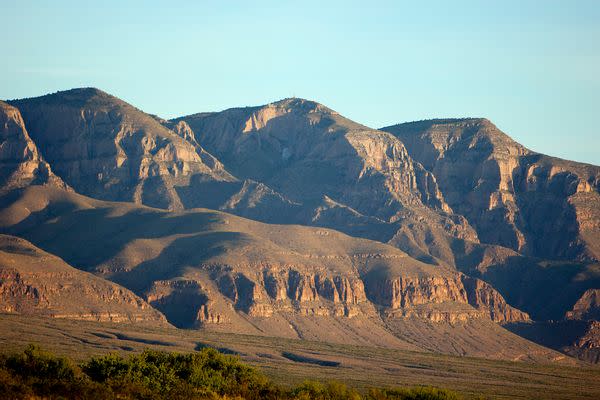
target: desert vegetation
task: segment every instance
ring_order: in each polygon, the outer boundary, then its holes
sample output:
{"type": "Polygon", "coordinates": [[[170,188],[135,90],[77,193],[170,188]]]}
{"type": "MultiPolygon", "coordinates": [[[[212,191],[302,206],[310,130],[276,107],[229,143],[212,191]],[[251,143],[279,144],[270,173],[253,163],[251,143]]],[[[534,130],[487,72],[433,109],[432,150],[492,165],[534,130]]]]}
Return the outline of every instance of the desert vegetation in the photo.
{"type": "Polygon", "coordinates": [[[92,358],[78,364],[68,358],[55,355],[35,345],[29,345],[24,351],[0,356],[0,397],[8,399],[149,399],[270,399],[335,400],[373,400],[400,399],[447,400],[460,399],[460,395],[447,390],[425,387],[389,389],[372,388],[364,394],[336,381],[326,382],[308,381],[291,388],[277,385],[259,371],[241,362],[238,358],[220,353],[215,349],[207,348],[191,353],[182,353],[148,350],[126,357],[114,353],[92,358]]]}

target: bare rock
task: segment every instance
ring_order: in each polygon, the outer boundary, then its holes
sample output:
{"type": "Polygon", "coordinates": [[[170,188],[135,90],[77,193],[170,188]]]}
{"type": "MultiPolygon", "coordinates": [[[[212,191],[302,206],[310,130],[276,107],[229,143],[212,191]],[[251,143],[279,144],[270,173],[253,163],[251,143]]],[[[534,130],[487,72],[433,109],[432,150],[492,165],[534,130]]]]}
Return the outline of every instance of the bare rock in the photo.
{"type": "Polygon", "coordinates": [[[53,173],[50,167],[40,154],[38,148],[29,136],[19,110],[4,102],[0,101],[0,191],[5,192],[17,188],[21,188],[33,184],[48,184],[67,189],[67,185],[53,173]]]}
{"type": "Polygon", "coordinates": [[[600,289],[587,289],[574,305],[572,309],[566,313],[565,317],[566,319],[587,320],[600,320],[600,289]]]}
{"type": "Polygon", "coordinates": [[[397,137],[405,144],[410,155],[436,176],[440,190],[450,207],[457,213],[464,215],[477,232],[479,239],[484,243],[499,245],[513,249],[526,255],[554,259],[572,259],[595,262],[600,258],[600,230],[598,226],[600,203],[600,167],[558,159],[533,152],[517,143],[485,119],[460,119],[456,120],[431,120],[397,125],[383,128],[397,137]]]}
{"type": "Polygon", "coordinates": [[[216,159],[206,152],[196,142],[190,142],[159,123],[155,118],[140,111],[128,104],[97,89],[87,88],[61,92],[36,98],[13,101],[12,105],[20,109],[34,141],[41,149],[46,159],[66,182],[80,193],[103,199],[129,201],[165,208],[183,208],[176,186],[186,185],[191,178],[221,182],[235,180],[216,159]]]}

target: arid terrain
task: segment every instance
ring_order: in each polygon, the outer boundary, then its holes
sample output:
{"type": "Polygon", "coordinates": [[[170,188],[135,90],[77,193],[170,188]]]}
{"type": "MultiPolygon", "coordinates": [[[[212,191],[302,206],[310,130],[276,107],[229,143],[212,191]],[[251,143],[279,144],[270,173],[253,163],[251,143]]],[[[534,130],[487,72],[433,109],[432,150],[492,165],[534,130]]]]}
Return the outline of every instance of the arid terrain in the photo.
{"type": "Polygon", "coordinates": [[[190,350],[205,344],[233,352],[279,379],[297,381],[314,375],[343,378],[360,388],[373,379],[380,385],[428,383],[453,388],[472,397],[479,393],[495,398],[529,398],[541,387],[548,391],[548,398],[596,398],[600,354],[600,167],[547,156],[523,147],[485,118],[442,119],[405,123],[378,129],[363,126],[316,102],[293,97],[262,106],[204,112],[164,121],[96,88],[81,88],[25,99],[0,101],[0,298],[2,349],[12,349],[31,341],[46,343],[56,351],[72,354],[139,351],[144,345],[190,350]]]}

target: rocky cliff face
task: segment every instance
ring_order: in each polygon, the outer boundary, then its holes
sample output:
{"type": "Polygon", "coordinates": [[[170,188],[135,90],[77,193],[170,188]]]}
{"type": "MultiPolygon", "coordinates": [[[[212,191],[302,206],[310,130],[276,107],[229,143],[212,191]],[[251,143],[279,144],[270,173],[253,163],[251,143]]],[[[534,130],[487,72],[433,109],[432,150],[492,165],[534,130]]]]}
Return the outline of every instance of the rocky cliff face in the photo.
{"type": "Polygon", "coordinates": [[[429,319],[442,320],[453,322],[461,318],[468,319],[480,317],[489,318],[496,322],[514,322],[529,321],[529,315],[508,305],[502,296],[488,284],[480,280],[461,275],[460,276],[416,278],[406,276],[383,280],[379,279],[370,281],[367,285],[371,297],[379,304],[393,310],[401,309],[429,319]],[[417,306],[445,303],[453,303],[468,304],[476,310],[481,311],[480,315],[471,312],[467,315],[458,312],[454,314],[450,312],[442,313],[437,312],[432,314],[430,309],[417,306]]]}
{"type": "Polygon", "coordinates": [[[557,159],[532,152],[515,142],[485,119],[464,119],[460,120],[436,120],[396,125],[382,129],[393,134],[405,143],[410,154],[437,178],[441,192],[454,211],[465,216],[476,230],[482,242],[508,247],[527,255],[545,258],[577,259],[583,261],[596,261],[600,256],[597,245],[600,240],[597,211],[600,207],[600,167],[557,159]]]}
{"type": "Polygon", "coordinates": [[[567,312],[565,316],[567,319],[586,320],[595,320],[600,321],[600,289],[587,289],[575,304],[571,310],[567,312]]]}
{"type": "Polygon", "coordinates": [[[184,327],[204,326],[208,324],[226,324],[234,320],[233,313],[241,313],[252,318],[274,318],[277,314],[286,313],[302,316],[353,318],[358,316],[375,317],[380,313],[393,315],[398,318],[415,317],[434,322],[453,322],[477,319],[491,319],[497,323],[529,321],[528,315],[509,306],[498,292],[482,281],[464,277],[435,277],[419,278],[403,277],[367,284],[367,291],[362,279],[355,275],[331,275],[321,272],[311,272],[308,266],[296,265],[294,269],[273,266],[258,275],[252,273],[253,267],[241,265],[239,272],[227,271],[227,266],[213,267],[211,280],[180,278],[152,285],[152,289],[145,296],[149,303],[158,307],[174,324],[184,327]],[[437,313],[419,306],[437,304],[437,313]],[[157,291],[157,285],[170,290],[157,291]],[[457,312],[452,304],[462,305],[457,312]],[[186,317],[182,318],[179,313],[186,313],[186,317]]]}
{"type": "Polygon", "coordinates": [[[29,136],[19,110],[0,100],[0,191],[5,192],[17,188],[25,187],[31,184],[48,184],[63,188],[67,188],[63,181],[53,173],[50,166],[41,156],[36,145],[29,136]]]}
{"type": "Polygon", "coordinates": [[[261,107],[227,110],[221,113],[195,115],[178,120],[177,124],[185,123],[193,131],[196,138],[221,159],[238,177],[262,182],[296,201],[320,200],[325,194],[365,214],[390,219],[402,205],[421,204],[423,199],[430,206],[443,209],[447,207],[433,177],[410,159],[402,143],[389,134],[369,129],[345,119],[333,111],[317,103],[300,99],[289,99],[261,107]],[[361,199],[362,191],[370,188],[378,189],[381,199],[371,197],[370,201],[361,199]],[[356,187],[350,188],[343,184],[352,181],[356,187]]]}
{"type": "Polygon", "coordinates": [[[11,103],[21,111],[32,137],[47,160],[61,177],[78,192],[98,198],[135,202],[163,208],[183,208],[176,187],[187,184],[190,179],[205,181],[226,182],[235,180],[215,158],[206,152],[196,143],[192,143],[162,125],[155,119],[124,102],[96,89],[78,89],[30,99],[20,100],[11,103]]]}
{"type": "Polygon", "coordinates": [[[0,234],[0,312],[30,315],[43,315],[62,318],[111,322],[136,322],[166,325],[166,319],[140,298],[124,288],[90,274],[72,268],[59,258],[42,251],[23,239],[0,234]]]}
{"type": "Polygon", "coordinates": [[[235,319],[233,313],[240,313],[251,318],[275,318],[276,314],[287,313],[301,316],[353,318],[358,316],[371,317],[377,316],[378,312],[403,311],[397,317],[415,317],[435,322],[455,322],[459,320],[491,319],[497,322],[513,322],[530,320],[526,314],[509,306],[497,292],[481,281],[467,286],[462,284],[461,279],[435,278],[421,279],[399,278],[382,284],[382,290],[365,292],[364,283],[359,277],[338,275],[330,276],[319,273],[277,268],[262,271],[262,276],[253,276],[250,268],[244,268],[242,272],[219,272],[210,280],[188,278],[182,282],[179,278],[159,285],[169,287],[170,291],[157,294],[156,283],[146,297],[150,304],[157,304],[174,324],[185,327],[204,326],[208,324],[226,324],[235,319]],[[416,306],[438,304],[442,313],[433,314],[416,306]],[[468,311],[455,312],[451,304],[465,304],[468,311]],[[178,314],[184,312],[180,307],[186,307],[187,318],[177,320],[178,314]],[[399,283],[407,286],[398,288],[399,283]]]}

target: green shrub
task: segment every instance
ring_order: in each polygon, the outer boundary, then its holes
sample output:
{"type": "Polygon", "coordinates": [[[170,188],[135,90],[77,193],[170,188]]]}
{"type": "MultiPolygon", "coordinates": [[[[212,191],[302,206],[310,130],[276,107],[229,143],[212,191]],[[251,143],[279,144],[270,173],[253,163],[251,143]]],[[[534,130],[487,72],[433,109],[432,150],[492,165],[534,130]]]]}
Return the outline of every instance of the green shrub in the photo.
{"type": "Polygon", "coordinates": [[[127,359],[115,354],[94,358],[82,366],[84,372],[94,381],[107,384],[118,393],[124,386],[128,390],[135,389],[140,392],[157,393],[170,396],[205,396],[216,395],[240,396],[247,399],[276,398],[278,390],[266,377],[254,369],[243,364],[236,358],[224,355],[213,349],[205,348],[198,352],[185,354],[179,353],[169,353],[147,350],[140,354],[131,356],[127,359]]]}
{"type": "Polygon", "coordinates": [[[106,389],[92,382],[69,360],[63,357],[58,357],[34,345],[30,345],[21,353],[0,358],[0,392],[3,398],[29,398],[34,395],[52,398],[87,399],[95,399],[108,398],[109,394],[106,389]]]}
{"type": "Polygon", "coordinates": [[[406,389],[402,388],[394,389],[371,389],[368,394],[367,398],[370,400],[459,400],[463,398],[456,393],[448,390],[429,387],[418,387],[406,389]]]}
{"type": "Polygon", "coordinates": [[[261,399],[272,400],[280,399],[303,400],[460,400],[458,394],[446,390],[423,387],[407,389],[371,389],[365,396],[339,382],[324,383],[309,381],[286,391],[275,385],[260,372],[240,362],[238,358],[222,354],[213,349],[206,348],[194,353],[171,353],[149,350],[125,358],[115,353],[93,358],[78,367],[65,357],[58,357],[31,344],[21,353],[8,356],[0,356],[0,399],[30,399],[34,398],[102,400],[106,399],[173,400],[194,399],[229,400],[238,399],[257,400],[261,399]]]}
{"type": "Polygon", "coordinates": [[[61,357],[57,357],[35,345],[30,345],[20,354],[15,354],[6,358],[5,365],[7,369],[19,375],[25,379],[31,378],[36,379],[52,380],[71,381],[75,379],[76,373],[75,368],[68,359],[61,357]]]}
{"type": "Polygon", "coordinates": [[[333,381],[326,384],[314,381],[305,381],[304,383],[291,390],[291,396],[296,399],[307,400],[361,400],[361,395],[353,389],[350,389],[345,385],[341,383],[333,381]]]}

